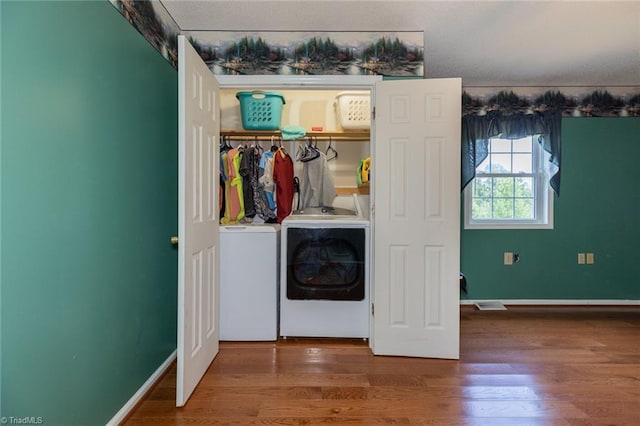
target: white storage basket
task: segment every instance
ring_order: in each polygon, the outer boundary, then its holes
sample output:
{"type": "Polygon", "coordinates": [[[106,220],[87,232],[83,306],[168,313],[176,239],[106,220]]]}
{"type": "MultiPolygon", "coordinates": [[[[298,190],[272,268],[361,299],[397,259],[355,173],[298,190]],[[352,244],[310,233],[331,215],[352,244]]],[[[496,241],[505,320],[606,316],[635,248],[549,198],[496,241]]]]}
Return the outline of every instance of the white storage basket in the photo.
{"type": "Polygon", "coordinates": [[[370,99],[370,93],[367,91],[345,91],[336,95],[335,105],[337,121],[344,130],[366,130],[370,128],[370,118],[371,114],[370,99]]]}

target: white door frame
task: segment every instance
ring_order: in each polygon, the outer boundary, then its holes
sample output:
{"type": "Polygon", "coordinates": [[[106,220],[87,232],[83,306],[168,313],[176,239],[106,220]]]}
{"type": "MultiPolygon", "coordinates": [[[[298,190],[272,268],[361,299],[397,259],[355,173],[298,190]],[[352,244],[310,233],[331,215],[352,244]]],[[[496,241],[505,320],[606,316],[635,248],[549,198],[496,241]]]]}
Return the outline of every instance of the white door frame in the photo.
{"type": "MultiPolygon", "coordinates": [[[[216,75],[221,90],[230,89],[249,90],[364,90],[371,92],[371,105],[375,105],[375,85],[383,80],[382,76],[338,76],[334,75],[318,76],[256,75],[235,76],[231,75],[216,75]]],[[[369,258],[373,259],[373,236],[375,232],[373,222],[371,220],[369,244],[367,248],[371,254],[369,258]]],[[[373,295],[374,279],[372,273],[373,269],[370,261],[367,273],[370,278],[370,286],[367,294],[373,295]]],[[[374,195],[375,183],[371,181],[370,200],[370,209],[374,204],[374,195]]],[[[370,152],[374,152],[375,142],[375,135],[371,132],[370,152]]],[[[373,318],[370,318],[370,331],[369,336],[373,337],[373,318]]],[[[373,339],[369,338],[369,348],[373,346],[373,339]]]]}
{"type": "Polygon", "coordinates": [[[376,82],[382,81],[382,76],[298,76],[276,75],[247,75],[243,76],[215,75],[222,89],[320,89],[329,90],[336,89],[369,90],[374,91],[376,82]]]}

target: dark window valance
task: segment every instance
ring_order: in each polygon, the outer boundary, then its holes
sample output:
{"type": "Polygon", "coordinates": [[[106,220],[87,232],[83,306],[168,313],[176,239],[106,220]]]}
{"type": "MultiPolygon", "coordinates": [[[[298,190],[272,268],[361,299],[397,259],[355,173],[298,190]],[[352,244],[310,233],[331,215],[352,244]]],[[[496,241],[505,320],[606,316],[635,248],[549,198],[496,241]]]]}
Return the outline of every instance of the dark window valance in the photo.
{"type": "Polygon", "coordinates": [[[560,189],[561,139],[561,127],[562,113],[559,109],[530,114],[519,114],[505,115],[499,112],[491,112],[481,116],[477,115],[465,115],[462,119],[462,147],[461,186],[462,190],[475,176],[476,166],[482,162],[488,155],[488,142],[490,138],[497,137],[509,139],[514,139],[538,134],[538,141],[549,156],[549,160],[554,166],[554,173],[550,178],[550,185],[556,194],[559,195],[560,189]]]}

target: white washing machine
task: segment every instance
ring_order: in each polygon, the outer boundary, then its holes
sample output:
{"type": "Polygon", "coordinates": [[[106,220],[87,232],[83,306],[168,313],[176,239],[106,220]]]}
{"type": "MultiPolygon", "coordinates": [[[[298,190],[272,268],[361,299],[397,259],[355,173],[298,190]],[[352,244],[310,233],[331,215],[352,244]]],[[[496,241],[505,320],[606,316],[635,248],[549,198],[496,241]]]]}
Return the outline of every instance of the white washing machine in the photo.
{"type": "Polygon", "coordinates": [[[220,227],[220,341],[276,341],[278,336],[278,311],[280,235],[280,224],[262,224],[260,225],[233,225],[220,227]]]}
{"type": "Polygon", "coordinates": [[[368,338],[370,334],[369,246],[370,232],[369,220],[358,214],[343,214],[343,209],[314,208],[296,212],[282,221],[281,248],[280,330],[280,336],[368,338]]]}

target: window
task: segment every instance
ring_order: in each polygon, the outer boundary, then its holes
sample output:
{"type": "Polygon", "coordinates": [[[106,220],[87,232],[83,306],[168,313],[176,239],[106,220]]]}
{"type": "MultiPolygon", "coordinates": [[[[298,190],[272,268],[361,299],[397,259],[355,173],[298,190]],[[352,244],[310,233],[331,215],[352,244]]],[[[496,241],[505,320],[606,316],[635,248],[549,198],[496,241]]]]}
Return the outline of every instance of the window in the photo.
{"type": "Polygon", "coordinates": [[[548,176],[543,168],[544,160],[544,151],[537,141],[537,136],[529,136],[519,139],[505,139],[493,138],[489,140],[487,157],[476,168],[476,176],[465,191],[465,229],[536,228],[552,228],[552,192],[549,188],[548,176]]]}

